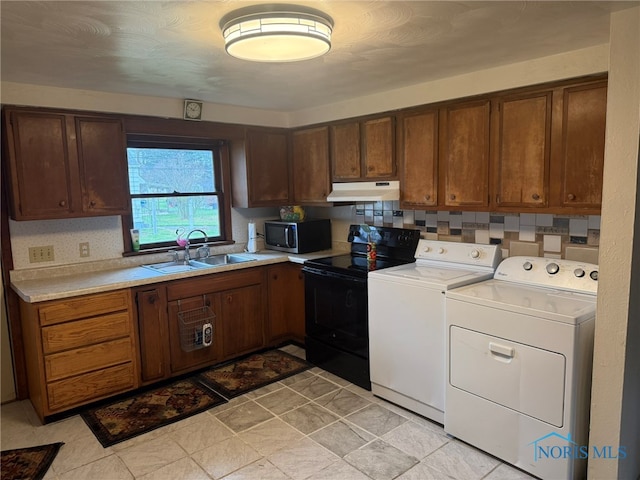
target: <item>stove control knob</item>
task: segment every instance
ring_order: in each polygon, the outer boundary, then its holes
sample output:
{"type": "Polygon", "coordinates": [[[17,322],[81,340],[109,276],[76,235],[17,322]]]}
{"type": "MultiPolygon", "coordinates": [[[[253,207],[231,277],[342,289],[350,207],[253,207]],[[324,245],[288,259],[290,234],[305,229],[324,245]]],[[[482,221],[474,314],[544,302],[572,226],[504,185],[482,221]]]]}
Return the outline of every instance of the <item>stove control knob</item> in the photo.
{"type": "Polygon", "coordinates": [[[598,272],[599,271],[595,270],[591,272],[590,273],[590,278],[597,282],[598,279],[598,272]]]}
{"type": "Polygon", "coordinates": [[[423,253],[427,253],[431,251],[431,248],[429,247],[425,247],[423,251],[425,252],[423,253]]]}
{"type": "Polygon", "coordinates": [[[439,248],[438,248],[437,252],[438,254],[442,254],[445,253],[445,249],[441,247],[439,248]]]}
{"type": "Polygon", "coordinates": [[[472,249],[470,253],[470,257],[473,259],[476,259],[480,257],[480,252],[476,249],[472,249]]]}
{"type": "Polygon", "coordinates": [[[533,265],[528,261],[523,264],[523,266],[524,270],[529,271],[532,269],[533,265]]]}
{"type": "Polygon", "coordinates": [[[574,275],[579,278],[581,278],[585,275],[585,271],[581,268],[576,268],[574,271],[574,275]]]}
{"type": "Polygon", "coordinates": [[[559,270],[559,266],[555,263],[549,263],[546,267],[547,272],[552,275],[556,274],[559,270]]]}

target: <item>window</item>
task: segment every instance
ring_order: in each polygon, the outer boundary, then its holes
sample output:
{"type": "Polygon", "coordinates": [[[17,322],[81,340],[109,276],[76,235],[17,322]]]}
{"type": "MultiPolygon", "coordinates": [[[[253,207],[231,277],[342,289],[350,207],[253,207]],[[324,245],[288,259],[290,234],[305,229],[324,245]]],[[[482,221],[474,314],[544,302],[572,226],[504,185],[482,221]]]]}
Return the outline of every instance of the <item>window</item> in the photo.
{"type": "MultiPolygon", "coordinates": [[[[224,241],[230,228],[226,223],[228,205],[222,189],[222,163],[223,144],[210,140],[146,136],[128,137],[127,152],[131,206],[130,228],[138,229],[141,250],[175,246],[178,234],[185,235],[193,229],[206,231],[209,242],[224,241]]],[[[203,241],[204,237],[198,231],[192,235],[192,241],[203,241]]]]}

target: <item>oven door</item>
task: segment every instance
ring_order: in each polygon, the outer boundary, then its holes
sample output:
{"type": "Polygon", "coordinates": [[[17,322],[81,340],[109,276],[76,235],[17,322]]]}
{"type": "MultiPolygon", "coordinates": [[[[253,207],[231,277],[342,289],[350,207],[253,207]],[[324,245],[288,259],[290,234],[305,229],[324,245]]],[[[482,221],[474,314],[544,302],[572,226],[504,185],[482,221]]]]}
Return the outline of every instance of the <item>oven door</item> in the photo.
{"type": "Polygon", "coordinates": [[[337,349],[368,359],[368,325],[367,282],[366,277],[362,278],[325,271],[306,266],[302,269],[305,274],[305,318],[306,336],[337,349]]]}

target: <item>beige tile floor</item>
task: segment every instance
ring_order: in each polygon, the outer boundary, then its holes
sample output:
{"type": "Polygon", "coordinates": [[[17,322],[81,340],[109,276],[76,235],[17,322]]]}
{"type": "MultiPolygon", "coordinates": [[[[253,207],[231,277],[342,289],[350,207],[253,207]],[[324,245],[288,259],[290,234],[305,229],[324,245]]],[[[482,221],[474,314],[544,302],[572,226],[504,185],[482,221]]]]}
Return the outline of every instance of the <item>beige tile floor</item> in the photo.
{"type": "MultiPolygon", "coordinates": [[[[250,480],[389,480],[472,479],[509,480],[534,478],[468,445],[447,436],[441,426],[376,397],[369,392],[318,368],[313,369],[234,399],[230,402],[184,420],[104,449],[78,415],[42,426],[28,401],[15,402],[1,406],[1,449],[5,450],[61,441],[65,442],[44,480],[112,480],[137,479],[198,480],[203,479],[250,480]]],[[[293,345],[283,349],[304,358],[304,350],[293,345]]]]}

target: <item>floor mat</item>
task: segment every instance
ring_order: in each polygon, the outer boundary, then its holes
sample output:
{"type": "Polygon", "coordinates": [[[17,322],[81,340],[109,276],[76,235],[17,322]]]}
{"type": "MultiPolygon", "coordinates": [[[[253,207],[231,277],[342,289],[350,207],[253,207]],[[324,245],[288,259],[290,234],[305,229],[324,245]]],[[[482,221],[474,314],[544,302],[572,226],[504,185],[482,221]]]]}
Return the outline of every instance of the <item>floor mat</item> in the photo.
{"type": "Polygon", "coordinates": [[[81,416],[103,446],[107,447],[188,417],[209,409],[223,403],[227,403],[225,399],[189,378],[175,382],[165,386],[137,394],[131,397],[84,411],[81,416]]]}
{"type": "Polygon", "coordinates": [[[40,446],[2,451],[0,463],[1,467],[1,480],[41,480],[45,475],[51,465],[59,450],[64,443],[61,442],[40,446]]]}
{"type": "Polygon", "coordinates": [[[205,371],[196,377],[199,381],[229,399],[283,379],[306,370],[312,367],[308,362],[280,350],[274,350],[256,354],[237,361],[205,371]]]}

